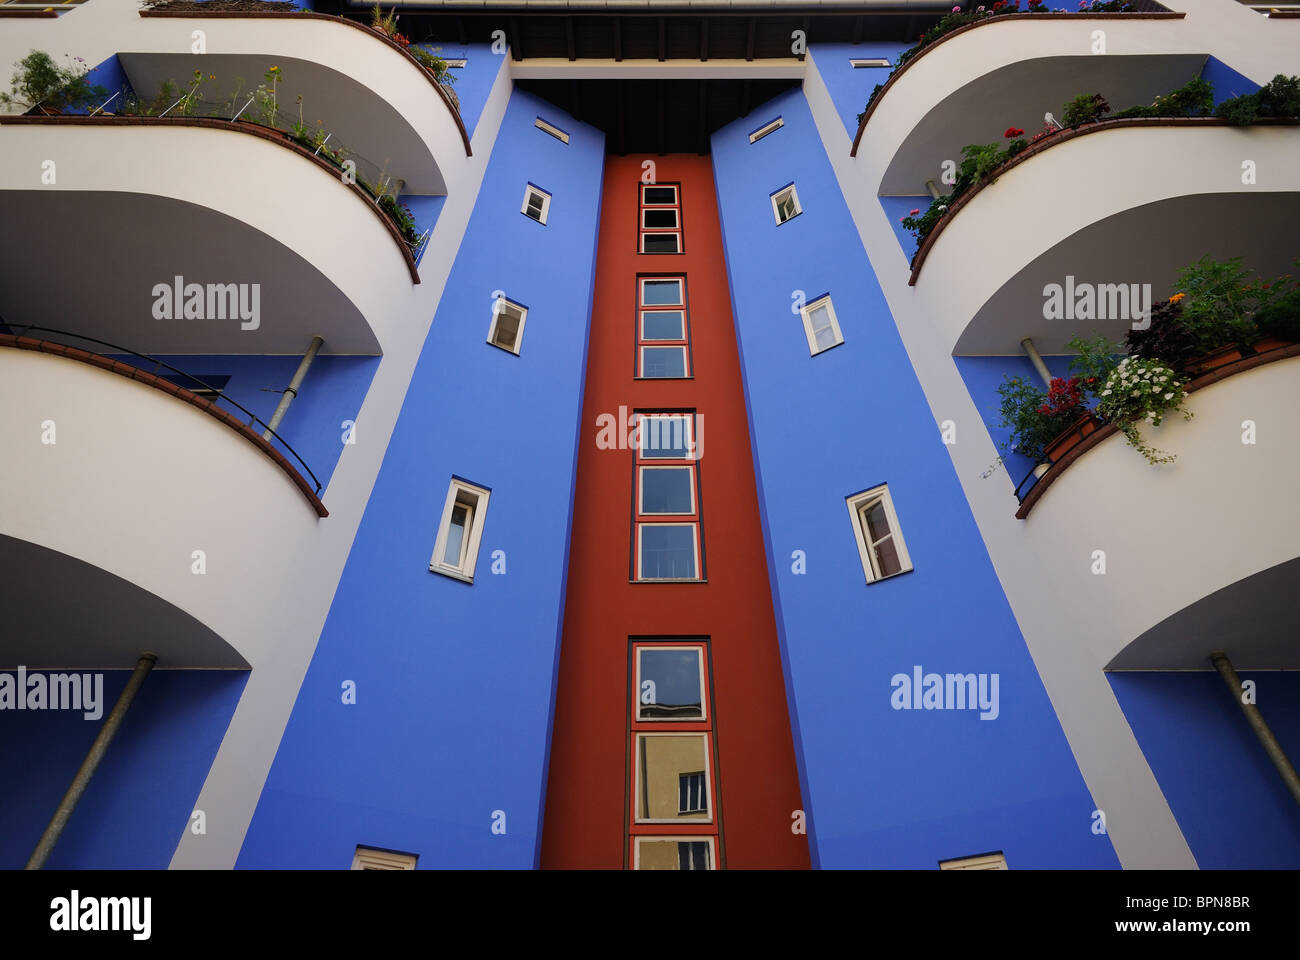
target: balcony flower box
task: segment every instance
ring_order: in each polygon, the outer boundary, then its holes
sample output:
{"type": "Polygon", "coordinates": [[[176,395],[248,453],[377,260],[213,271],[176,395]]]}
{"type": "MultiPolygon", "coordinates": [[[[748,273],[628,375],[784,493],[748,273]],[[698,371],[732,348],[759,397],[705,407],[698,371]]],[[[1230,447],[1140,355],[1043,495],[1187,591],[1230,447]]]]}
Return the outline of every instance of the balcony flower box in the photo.
{"type": "Polygon", "coordinates": [[[1217,368],[1241,359],[1243,355],[1238,345],[1230,344],[1212,351],[1192,361],[1188,364],[1190,372],[1198,375],[1207,373],[1217,368]]]}
{"type": "Polygon", "coordinates": [[[1296,342],[1288,339],[1272,336],[1264,336],[1255,342],[1252,347],[1254,353],[1258,355],[1288,346],[1296,342]]]}
{"type": "Polygon", "coordinates": [[[1065,454],[1079,444],[1083,442],[1084,438],[1094,432],[1101,424],[1092,413],[1086,413],[1080,417],[1063,433],[1046,446],[1045,455],[1052,464],[1059,462],[1065,454]]]}

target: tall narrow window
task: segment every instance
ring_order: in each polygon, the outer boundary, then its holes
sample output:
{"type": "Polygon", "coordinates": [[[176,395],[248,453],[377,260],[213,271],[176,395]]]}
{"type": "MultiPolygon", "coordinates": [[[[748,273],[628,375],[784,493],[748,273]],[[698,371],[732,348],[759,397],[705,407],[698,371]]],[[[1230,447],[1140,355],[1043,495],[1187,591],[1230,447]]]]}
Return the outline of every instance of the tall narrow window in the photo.
{"type": "Polygon", "coordinates": [[[530,183],[526,187],[521,213],[543,225],[547,224],[551,194],[530,183]]]}
{"type": "Polygon", "coordinates": [[[631,861],[634,869],[716,869],[719,830],[712,711],[710,707],[707,640],[634,640],[631,645],[630,738],[629,748],[634,761],[629,784],[631,861]]]}
{"type": "Polygon", "coordinates": [[[806,304],[800,311],[811,355],[815,355],[843,343],[843,339],[830,296],[824,295],[806,304]]]}
{"type": "Polygon", "coordinates": [[[856,540],[867,581],[874,582],[913,569],[901,532],[887,485],[881,485],[850,497],[846,500],[852,521],[856,540]]]}
{"type": "Polygon", "coordinates": [[[430,565],[430,571],[472,583],[490,493],[487,489],[453,478],[448,491],[430,565]]]}
{"type": "Polygon", "coordinates": [[[492,318],[487,339],[488,343],[515,354],[519,355],[523,332],[528,310],[525,306],[499,296],[493,303],[492,318]]]}
{"type": "Polygon", "coordinates": [[[772,194],[770,198],[777,225],[783,224],[802,212],[795,186],[792,182],[772,194]]]}
{"type": "Polygon", "coordinates": [[[684,252],[681,201],[681,189],[679,184],[640,184],[638,252],[645,254],[676,254],[684,252]]]}
{"type": "Polygon", "coordinates": [[[684,277],[638,277],[638,314],[636,344],[636,375],[643,378],[688,378],[692,376],[688,312],[686,304],[686,281],[684,277]]]}
{"type": "Polygon", "coordinates": [[[639,414],[637,421],[637,444],[635,468],[636,491],[632,579],[639,581],[694,581],[703,579],[697,451],[693,416],[689,414],[639,414]]]}

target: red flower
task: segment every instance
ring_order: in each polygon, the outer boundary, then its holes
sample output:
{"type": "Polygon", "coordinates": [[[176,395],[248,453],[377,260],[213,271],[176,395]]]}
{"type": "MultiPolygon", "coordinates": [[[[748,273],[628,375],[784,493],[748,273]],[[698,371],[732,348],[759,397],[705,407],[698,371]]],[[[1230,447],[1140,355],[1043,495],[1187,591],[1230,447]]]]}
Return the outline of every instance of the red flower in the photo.
{"type": "Polygon", "coordinates": [[[1006,138],[1018,137],[1024,134],[1024,130],[1019,128],[1008,127],[1003,136],[1006,138]]]}

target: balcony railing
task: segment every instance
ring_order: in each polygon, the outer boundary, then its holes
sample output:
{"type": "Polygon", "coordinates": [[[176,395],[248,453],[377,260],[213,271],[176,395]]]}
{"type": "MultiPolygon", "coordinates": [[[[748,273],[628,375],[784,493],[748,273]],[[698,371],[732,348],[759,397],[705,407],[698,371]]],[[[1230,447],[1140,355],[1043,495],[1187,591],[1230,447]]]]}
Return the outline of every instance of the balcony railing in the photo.
{"type": "Polygon", "coordinates": [[[37,351],[81,361],[159,389],[204,410],[217,419],[226,423],[272,458],[304,492],[319,516],[325,517],[329,514],[319,497],[323,485],[298,452],[263,420],[219,388],[160,359],[116,344],[64,330],[33,325],[20,325],[6,324],[11,334],[0,333],[0,346],[37,351]],[[104,354],[83,350],[61,342],[28,336],[33,333],[71,339],[106,348],[116,355],[127,355],[143,363],[135,365],[124,363],[104,354]],[[202,396],[158,374],[160,368],[169,371],[186,383],[198,385],[211,399],[202,396]],[[299,465],[297,470],[262,434],[267,433],[299,465]],[[218,401],[228,404],[248,418],[246,423],[216,405],[218,401]],[[262,433],[253,428],[261,426],[262,433]]]}

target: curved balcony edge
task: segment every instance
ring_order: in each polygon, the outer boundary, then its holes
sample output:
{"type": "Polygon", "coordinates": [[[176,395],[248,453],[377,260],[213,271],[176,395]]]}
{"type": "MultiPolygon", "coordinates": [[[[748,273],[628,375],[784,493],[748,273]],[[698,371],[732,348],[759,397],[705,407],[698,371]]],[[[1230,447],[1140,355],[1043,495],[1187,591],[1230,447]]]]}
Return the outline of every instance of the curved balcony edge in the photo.
{"type": "MultiPolygon", "coordinates": [[[[55,115],[39,116],[0,117],[0,125],[164,126],[168,125],[201,127],[233,131],[260,138],[296,153],[335,177],[338,172],[336,168],[293,141],[286,135],[255,123],[202,117],[159,117],[55,115]]],[[[421,283],[416,262],[408,244],[392,221],[358,184],[340,180],[340,184],[346,187],[362,200],[383,225],[397,246],[405,262],[413,284],[421,283]]]]}
{"type": "Polygon", "coordinates": [[[337,22],[362,31],[398,52],[424,75],[440,96],[458,127],[467,157],[472,156],[471,141],[459,112],[447,91],[406,49],[389,38],[357,22],[344,17],[307,11],[296,12],[278,11],[193,11],[140,10],[138,16],[150,18],[185,19],[311,19],[337,22]]]}
{"type": "Polygon", "coordinates": [[[1052,13],[1048,12],[1038,13],[1021,12],[996,16],[966,24],[951,32],[919,51],[903,65],[892,72],[877,94],[869,103],[864,112],[850,150],[850,156],[855,157],[866,127],[876,107],[896,81],[916,62],[947,41],[964,34],[971,30],[992,24],[1023,20],[1059,20],[1062,15],[1075,19],[1102,20],[1157,20],[1182,19],[1186,17],[1185,12],[1075,13],[1062,12],[1052,13]]]}
{"type": "MultiPolygon", "coordinates": [[[[1013,169],[1038,154],[1057,145],[1088,135],[1120,128],[1182,126],[1235,127],[1229,120],[1215,117],[1132,117],[1128,118],[1094,121],[1080,126],[1061,130],[1027,147],[958,198],[922,241],[913,259],[908,285],[915,286],[923,265],[938,237],[961,209],[988,187],[994,184],[1013,169]]],[[[1253,126],[1300,126],[1300,119],[1282,118],[1260,118],[1243,129],[1253,126]]]]}
{"type": "MultiPolygon", "coordinates": [[[[1102,425],[1087,435],[1050,467],[1028,491],[1015,514],[1017,520],[1025,519],[1053,482],[1061,476],[1067,468],[1089,451],[1119,431],[1119,427],[1112,422],[1102,425]]],[[[1293,343],[1265,352],[1243,357],[1198,376],[1188,383],[1185,389],[1190,394],[1240,373],[1271,363],[1300,355],[1300,343],[1293,343]]]]}
{"type": "Polygon", "coordinates": [[[0,333],[0,348],[12,348],[49,354],[91,365],[166,393],[201,410],[229,427],[259,449],[277,465],[301,491],[319,518],[329,517],[328,511],[309,483],[287,459],[258,433],[240,420],[211,401],[171,382],[134,366],[64,344],[46,340],[0,333]]]}

